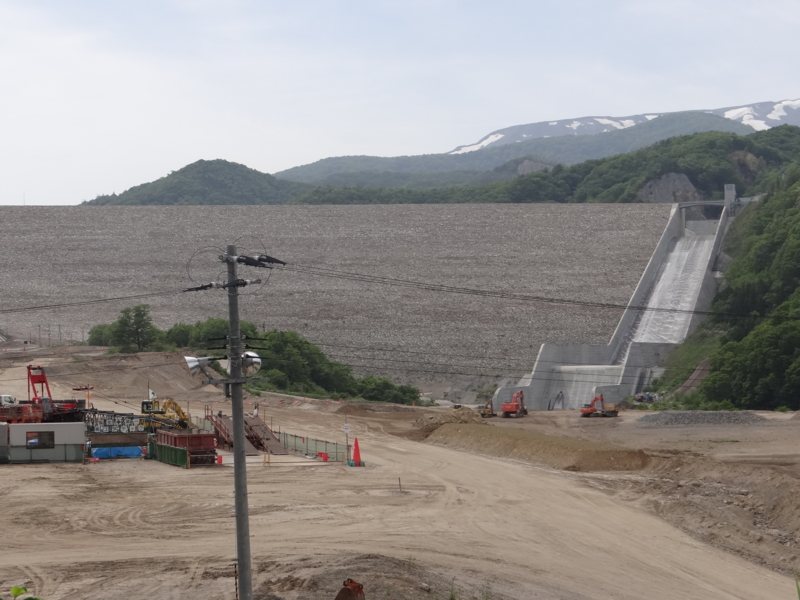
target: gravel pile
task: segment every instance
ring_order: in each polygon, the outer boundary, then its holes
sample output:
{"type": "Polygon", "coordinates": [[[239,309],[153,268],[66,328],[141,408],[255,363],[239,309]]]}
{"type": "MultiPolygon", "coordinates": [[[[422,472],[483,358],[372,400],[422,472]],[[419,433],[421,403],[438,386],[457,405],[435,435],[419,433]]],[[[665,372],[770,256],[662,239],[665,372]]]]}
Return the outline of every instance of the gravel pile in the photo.
{"type": "Polygon", "coordinates": [[[750,411],[669,411],[642,416],[638,421],[651,426],[683,426],[706,425],[728,425],[757,424],[766,422],[766,419],[750,411]]]}
{"type": "Polygon", "coordinates": [[[791,420],[800,420],[800,411],[798,411],[789,419],[791,420]]]}

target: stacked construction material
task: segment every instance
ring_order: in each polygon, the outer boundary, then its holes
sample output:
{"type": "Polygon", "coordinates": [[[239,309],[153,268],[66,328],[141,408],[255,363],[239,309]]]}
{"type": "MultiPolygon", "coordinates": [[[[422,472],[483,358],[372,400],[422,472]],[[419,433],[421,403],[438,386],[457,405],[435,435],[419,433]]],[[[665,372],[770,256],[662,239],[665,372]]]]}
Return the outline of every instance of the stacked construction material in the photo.
{"type": "Polygon", "coordinates": [[[167,464],[189,468],[193,466],[206,465],[213,465],[216,461],[216,448],[215,435],[211,433],[198,433],[191,430],[174,431],[166,430],[157,430],[156,435],[156,443],[148,445],[151,457],[167,464]]]}

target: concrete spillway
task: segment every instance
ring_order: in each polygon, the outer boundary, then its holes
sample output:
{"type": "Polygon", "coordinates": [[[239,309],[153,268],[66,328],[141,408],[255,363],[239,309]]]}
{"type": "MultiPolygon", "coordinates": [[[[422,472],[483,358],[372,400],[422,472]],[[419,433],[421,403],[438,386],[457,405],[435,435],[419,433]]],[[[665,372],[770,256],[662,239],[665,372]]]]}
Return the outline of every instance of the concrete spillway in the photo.
{"type": "Polygon", "coordinates": [[[686,338],[693,316],[691,312],[695,307],[698,292],[703,283],[714,246],[715,235],[687,235],[672,241],[670,250],[663,261],[656,280],[654,289],[647,305],[648,311],[644,312],[633,337],[634,342],[679,344],[686,338]]]}
{"type": "Polygon", "coordinates": [[[493,400],[496,410],[518,390],[524,390],[527,407],[543,411],[555,405],[554,398],[565,408],[578,408],[589,402],[595,394],[602,393],[608,402],[614,402],[639,391],[651,380],[660,361],[675,345],[681,343],[697,325],[701,318],[697,313],[707,310],[716,291],[716,281],[713,270],[727,224],[729,209],[720,207],[721,213],[719,219],[686,220],[685,205],[675,204],[670,219],[609,344],[603,346],[580,344],[542,344],[532,372],[519,380],[516,386],[497,389],[493,400]]]}

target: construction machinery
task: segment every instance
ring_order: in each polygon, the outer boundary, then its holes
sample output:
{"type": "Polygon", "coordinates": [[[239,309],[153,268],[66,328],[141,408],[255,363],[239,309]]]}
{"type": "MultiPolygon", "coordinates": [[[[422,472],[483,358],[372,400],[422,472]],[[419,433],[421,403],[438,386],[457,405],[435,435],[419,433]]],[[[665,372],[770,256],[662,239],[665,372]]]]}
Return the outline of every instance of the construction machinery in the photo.
{"type": "Polygon", "coordinates": [[[617,417],[619,412],[615,404],[606,404],[603,395],[599,394],[593,398],[590,404],[586,404],[580,409],[581,417],[617,417]]]}
{"type": "Polygon", "coordinates": [[[363,590],[363,585],[349,578],[343,582],[343,586],[336,596],[334,600],[364,600],[365,596],[363,590]]]}
{"type": "Polygon", "coordinates": [[[190,428],[194,427],[190,417],[180,406],[177,402],[170,398],[166,398],[162,403],[156,399],[142,401],[141,406],[142,414],[163,416],[164,419],[181,424],[181,428],[190,428]]]}
{"type": "Polygon", "coordinates": [[[178,421],[182,421],[186,423],[189,428],[194,426],[189,415],[183,410],[177,402],[170,398],[166,398],[161,405],[162,410],[164,410],[164,416],[170,419],[178,421]]]}
{"type": "Polygon", "coordinates": [[[497,416],[494,410],[492,400],[488,400],[483,406],[478,409],[478,411],[482,418],[488,418],[497,416]]]}
{"type": "Polygon", "coordinates": [[[149,424],[154,427],[158,427],[159,425],[181,429],[187,429],[193,426],[192,422],[186,414],[176,402],[170,398],[166,398],[162,406],[159,400],[146,400],[141,402],[141,410],[142,414],[148,417],[149,424]]]}
{"type": "Polygon", "coordinates": [[[28,400],[18,400],[19,407],[23,407],[28,414],[20,422],[60,422],[79,421],[82,417],[79,409],[85,408],[85,402],[74,399],[60,400],[53,399],[45,369],[41,366],[27,365],[28,400]]]}
{"type": "Polygon", "coordinates": [[[519,390],[514,393],[510,402],[502,403],[501,408],[501,413],[503,418],[507,418],[513,415],[516,419],[528,414],[528,411],[525,405],[524,398],[524,394],[522,390],[519,390]]]}
{"type": "Polygon", "coordinates": [[[28,402],[20,402],[10,396],[4,396],[0,410],[0,422],[13,423],[41,423],[43,420],[43,414],[42,407],[28,402]],[[8,401],[6,398],[12,398],[8,401]]]}

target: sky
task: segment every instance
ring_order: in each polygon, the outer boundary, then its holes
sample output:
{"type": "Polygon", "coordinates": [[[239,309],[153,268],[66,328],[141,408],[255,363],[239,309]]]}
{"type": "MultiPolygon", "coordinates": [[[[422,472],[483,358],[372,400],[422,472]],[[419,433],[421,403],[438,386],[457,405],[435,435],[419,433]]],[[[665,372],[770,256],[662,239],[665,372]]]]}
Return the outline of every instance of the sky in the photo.
{"type": "Polygon", "coordinates": [[[796,61],[800,6],[795,0],[711,0],[561,1],[357,0],[156,0],[116,1],[0,0],[0,205],[75,204],[157,179],[196,160],[222,158],[269,174],[331,156],[354,155],[394,156],[445,152],[476,141],[493,130],[520,124],[585,116],[613,116],[723,107],[800,97],[800,63],[796,61]]]}

